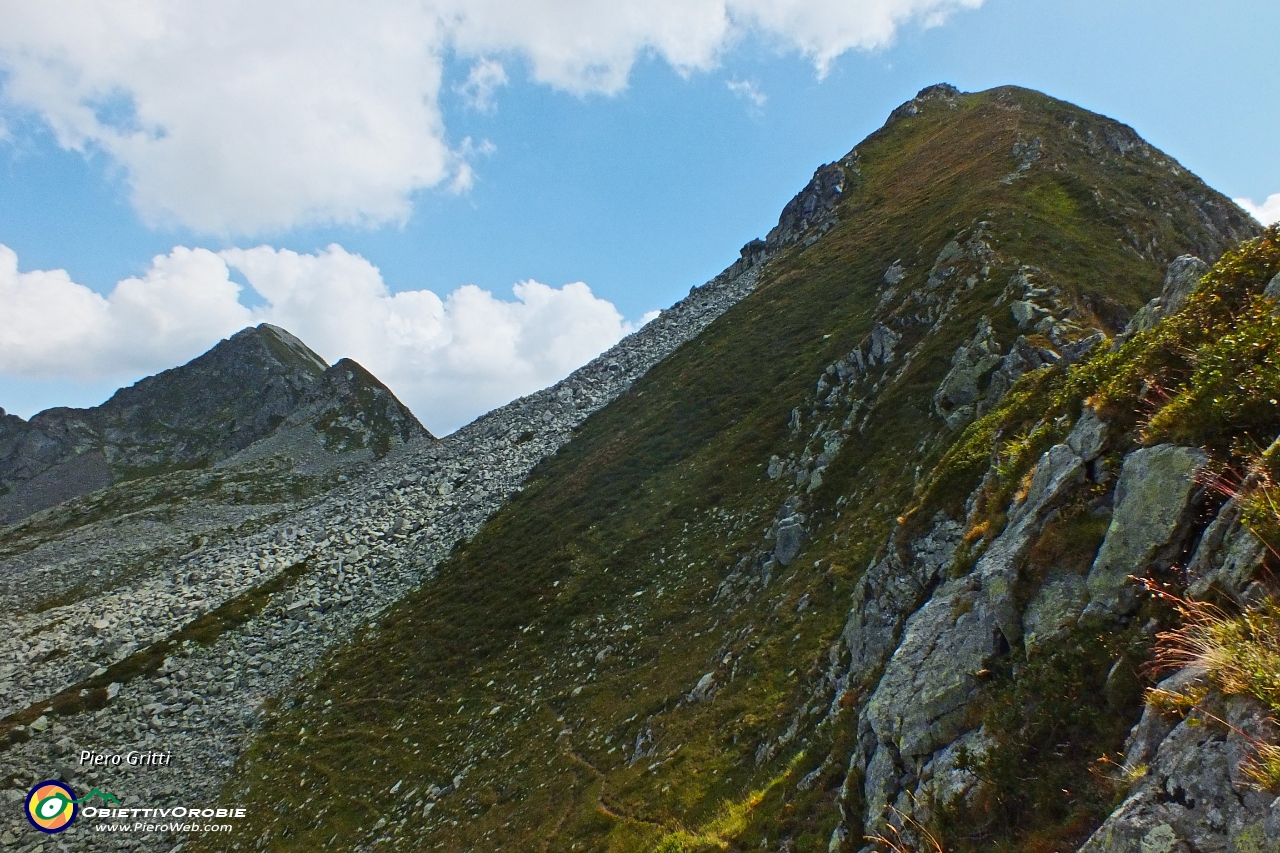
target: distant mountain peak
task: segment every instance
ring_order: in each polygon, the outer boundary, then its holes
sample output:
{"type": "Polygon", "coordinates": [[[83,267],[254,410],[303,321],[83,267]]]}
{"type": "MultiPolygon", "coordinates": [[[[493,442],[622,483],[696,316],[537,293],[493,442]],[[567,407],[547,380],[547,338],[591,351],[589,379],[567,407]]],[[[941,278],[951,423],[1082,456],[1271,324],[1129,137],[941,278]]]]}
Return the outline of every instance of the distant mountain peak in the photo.
{"type": "Polygon", "coordinates": [[[171,470],[205,466],[231,458],[288,426],[290,439],[273,445],[273,450],[314,456],[306,446],[317,441],[329,453],[364,450],[379,458],[395,445],[430,435],[414,416],[382,383],[348,358],[332,367],[297,337],[280,327],[265,323],[239,331],[188,363],[154,375],[118,391],[101,406],[85,409],[56,408],[34,415],[28,423],[11,416],[0,420],[0,521],[9,521],[119,480],[171,470]]]}

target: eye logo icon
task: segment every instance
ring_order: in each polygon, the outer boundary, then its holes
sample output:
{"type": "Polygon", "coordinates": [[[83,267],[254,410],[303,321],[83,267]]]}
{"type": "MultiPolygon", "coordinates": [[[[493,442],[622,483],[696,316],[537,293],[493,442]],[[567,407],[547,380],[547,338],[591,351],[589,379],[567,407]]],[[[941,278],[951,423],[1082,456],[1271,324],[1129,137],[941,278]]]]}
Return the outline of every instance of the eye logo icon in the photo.
{"type": "Polygon", "coordinates": [[[78,807],[75,795],[70,787],[58,781],[50,780],[38,784],[31,789],[26,800],[26,814],[29,821],[36,829],[49,834],[62,832],[74,821],[78,813],[78,807]]]}

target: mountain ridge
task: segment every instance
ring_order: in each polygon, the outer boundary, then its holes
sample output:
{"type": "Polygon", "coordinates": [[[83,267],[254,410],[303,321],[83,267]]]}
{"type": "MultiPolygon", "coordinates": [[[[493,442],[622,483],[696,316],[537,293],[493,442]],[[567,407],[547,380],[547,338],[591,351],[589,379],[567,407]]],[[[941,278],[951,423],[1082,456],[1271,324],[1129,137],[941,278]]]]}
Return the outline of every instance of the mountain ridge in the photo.
{"type": "MultiPolygon", "coordinates": [[[[976,541],[990,548],[1005,521],[997,512],[969,545],[966,504],[990,463],[991,433],[981,432],[973,458],[945,454],[966,430],[1092,351],[1162,290],[1169,263],[1192,251],[1220,251],[1258,230],[1235,206],[1151,149],[1132,145],[1117,124],[1024,89],[972,94],[934,93],[833,165],[824,168],[790,209],[796,221],[840,192],[823,225],[769,261],[756,289],[585,425],[464,548],[353,643],[332,653],[267,724],[228,787],[228,795],[258,803],[293,785],[293,804],[320,797],[327,805],[307,823],[262,816],[252,831],[264,849],[342,848],[685,850],[859,850],[864,835],[891,834],[891,806],[911,816],[910,797],[933,795],[921,762],[962,780],[957,757],[981,744],[961,726],[983,696],[983,675],[1021,638],[1012,627],[993,632],[1005,611],[961,587],[976,541]],[[948,684],[946,661],[920,656],[907,623],[926,629],[932,614],[970,607],[990,635],[953,646],[954,660],[980,662],[948,684]],[[357,805],[351,787],[322,767],[342,767],[362,781],[385,777],[383,807],[357,805]],[[913,718],[914,691],[941,677],[938,697],[913,718]],[[910,510],[928,481],[927,503],[910,510]],[[924,681],[910,678],[914,653],[924,681]]],[[[1077,845],[1085,838],[1055,802],[1015,813],[1005,839],[1035,830],[1077,845]]],[[[1013,484],[982,499],[1003,510],[1038,457],[1028,449],[1015,458],[1013,484]]],[[[1024,560],[1055,505],[1028,511],[1014,554],[1024,560]]],[[[1078,749],[1120,749],[1123,731],[1084,727],[1078,749]]],[[[1114,666],[1110,657],[1069,662],[1082,673],[1114,666]]],[[[1089,798],[1079,820],[1102,821],[1101,802],[1089,798]]],[[[1126,722],[1137,722],[1137,700],[1124,693],[1126,722]]],[[[1101,643],[1087,646],[1097,658],[1117,651],[1101,643]]],[[[1073,752],[1067,771],[1084,773],[1073,752]]]]}

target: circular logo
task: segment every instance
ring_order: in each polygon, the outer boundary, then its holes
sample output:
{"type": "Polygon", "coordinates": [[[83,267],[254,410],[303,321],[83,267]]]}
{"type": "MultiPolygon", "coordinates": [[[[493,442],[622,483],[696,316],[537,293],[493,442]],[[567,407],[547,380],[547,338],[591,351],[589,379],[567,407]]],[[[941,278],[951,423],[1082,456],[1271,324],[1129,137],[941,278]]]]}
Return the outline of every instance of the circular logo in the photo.
{"type": "Polygon", "coordinates": [[[75,819],[78,813],[75,794],[70,787],[60,781],[50,780],[36,784],[29,792],[26,801],[26,814],[29,821],[36,829],[46,833],[57,833],[66,829],[75,819]]]}

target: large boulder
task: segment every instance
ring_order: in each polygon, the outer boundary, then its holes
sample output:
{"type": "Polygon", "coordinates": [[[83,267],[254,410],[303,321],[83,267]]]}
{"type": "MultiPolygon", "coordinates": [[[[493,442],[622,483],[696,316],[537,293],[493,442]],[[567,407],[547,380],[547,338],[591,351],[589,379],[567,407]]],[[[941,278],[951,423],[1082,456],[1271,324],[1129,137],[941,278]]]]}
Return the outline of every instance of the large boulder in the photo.
{"type": "Polygon", "coordinates": [[[1175,259],[1167,269],[1161,295],[1153,299],[1136,312],[1126,327],[1124,335],[1128,336],[1154,327],[1160,320],[1173,314],[1181,309],[1209,270],[1208,264],[1193,255],[1184,255],[1175,259]]]}
{"type": "Polygon", "coordinates": [[[1123,615],[1132,611],[1138,602],[1135,585],[1129,578],[1141,574],[1176,543],[1177,534],[1188,525],[1187,509],[1196,485],[1196,476],[1208,461],[1208,454],[1198,448],[1159,445],[1134,451],[1125,458],[1116,489],[1114,513],[1103,543],[1089,571],[1087,583],[1090,599],[1085,614],[1092,617],[1123,615]]]}

